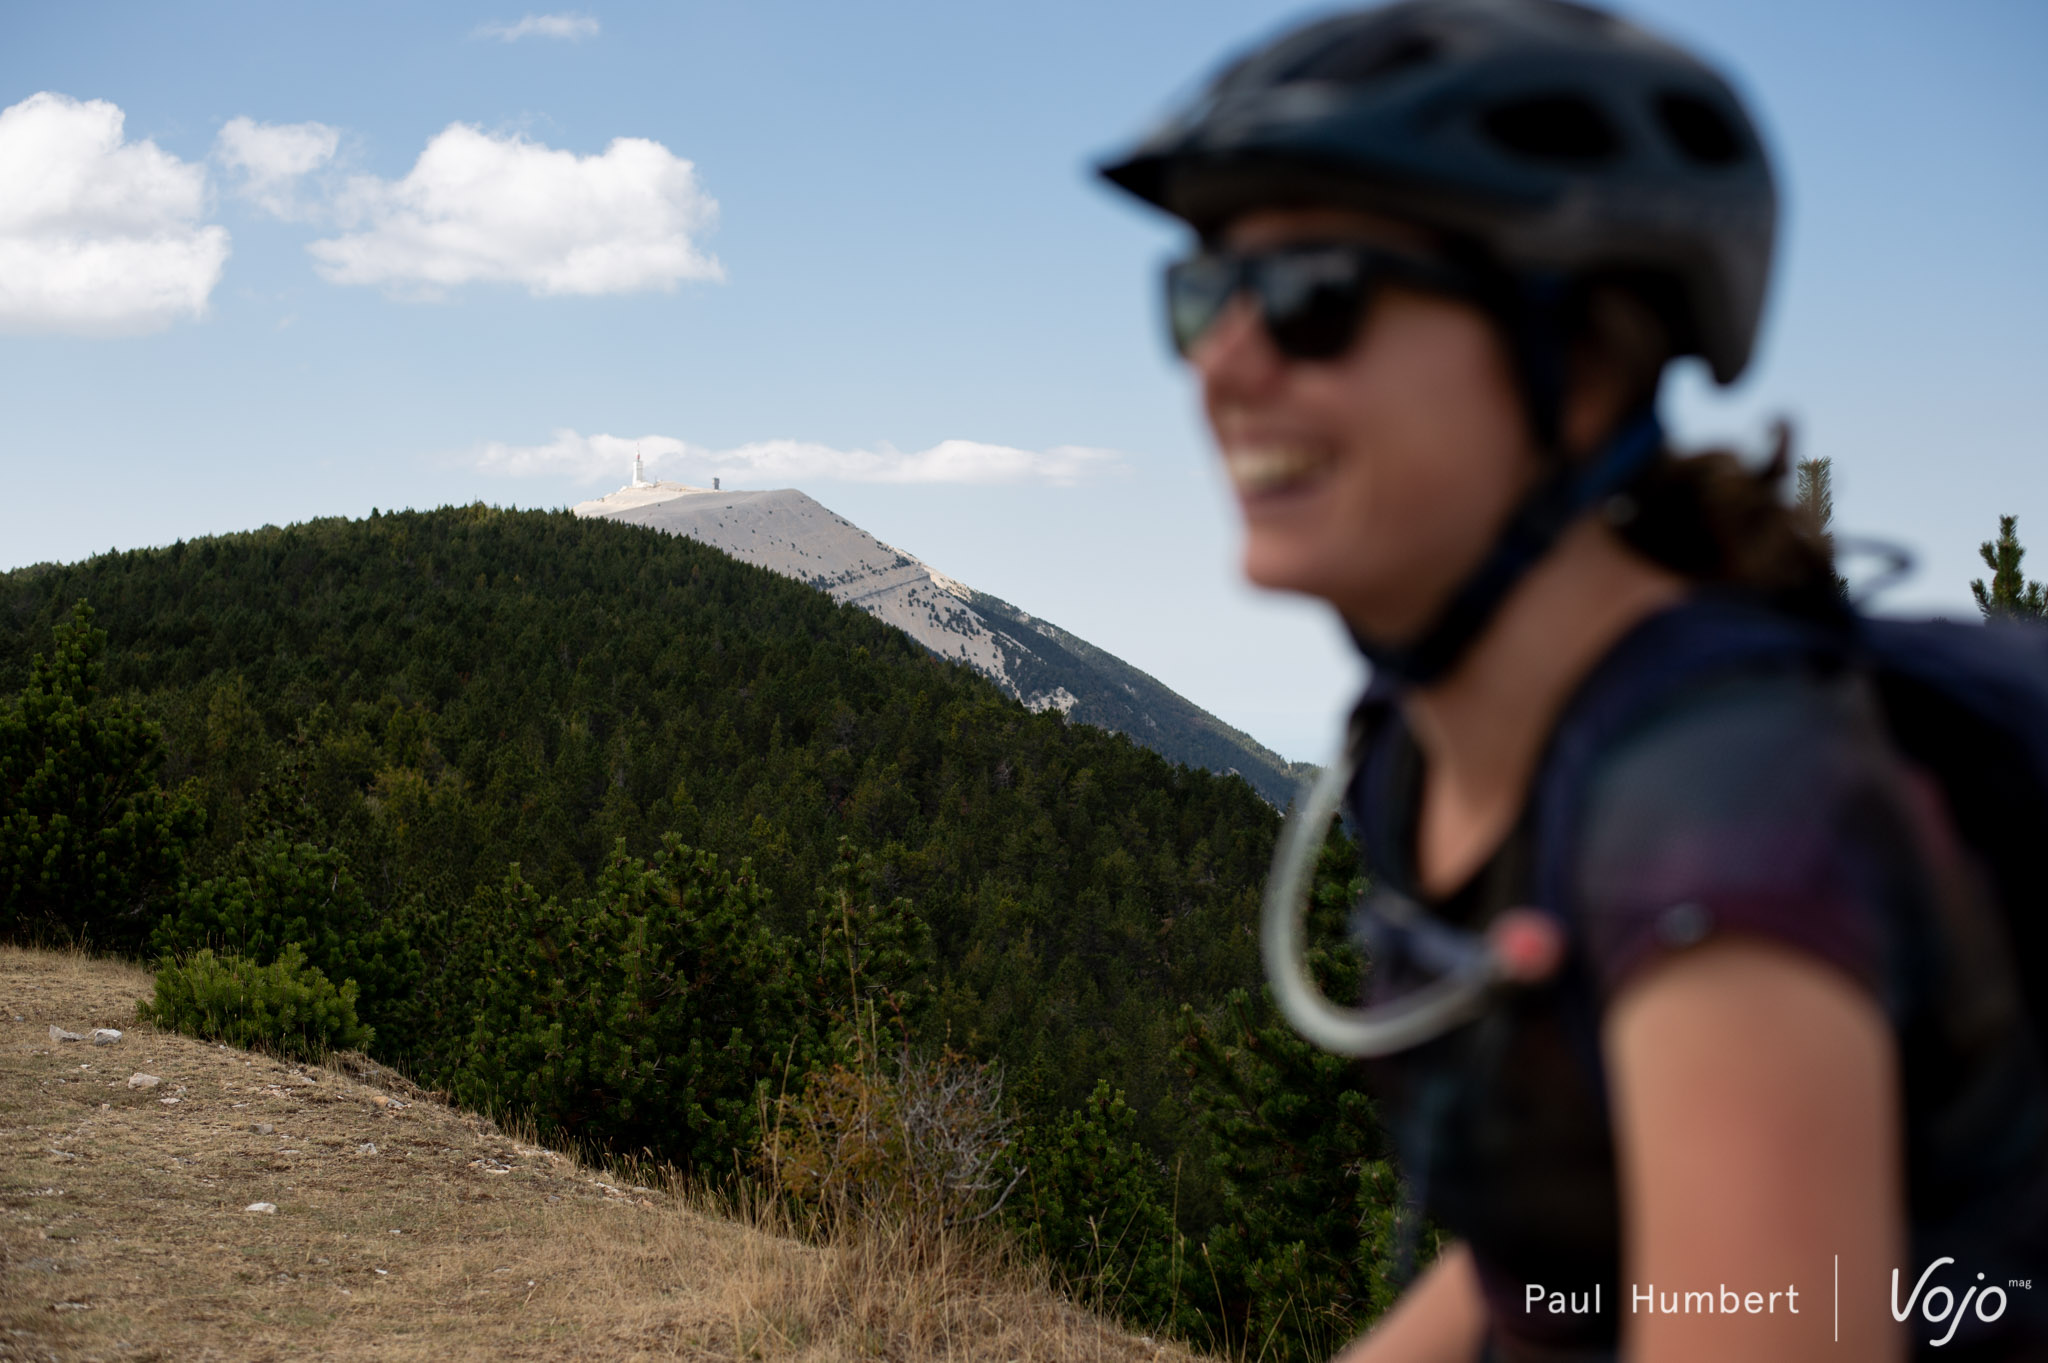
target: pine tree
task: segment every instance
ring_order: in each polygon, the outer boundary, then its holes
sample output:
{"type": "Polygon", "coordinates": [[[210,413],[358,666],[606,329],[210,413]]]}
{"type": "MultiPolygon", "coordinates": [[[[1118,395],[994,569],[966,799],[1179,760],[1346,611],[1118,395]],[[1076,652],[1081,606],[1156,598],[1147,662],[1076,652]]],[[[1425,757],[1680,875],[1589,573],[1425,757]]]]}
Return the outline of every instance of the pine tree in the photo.
{"type": "MultiPolygon", "coordinates": [[[[1834,552],[1832,529],[1833,508],[1832,497],[1832,462],[1830,458],[1801,459],[1796,466],[1795,493],[1795,506],[1832,560],[1834,552]]],[[[1848,591],[1848,581],[1837,571],[1833,576],[1837,592],[1846,598],[1848,591]]]]}
{"type": "Polygon", "coordinates": [[[842,1041],[885,1023],[901,1033],[924,1020],[934,999],[930,979],[934,966],[931,930],[906,897],[884,900],[879,867],[841,836],[827,881],[819,886],[808,918],[809,960],[805,963],[810,1001],[822,1031],[842,1041]]]}
{"type": "Polygon", "coordinates": [[[134,949],[148,930],[154,910],[181,878],[186,851],[199,835],[203,814],[189,798],[164,792],[156,781],[164,756],[161,734],[136,706],[102,693],[107,634],[95,626],[92,608],[80,598],[67,621],[55,627],[52,653],[35,657],[26,689],[0,705],[0,935],[53,932],[114,949],[134,949]]]}
{"type": "Polygon", "coordinates": [[[1174,1226],[1169,1194],[1155,1160],[1135,1136],[1137,1119],[1121,1092],[1102,1079],[1084,1106],[1070,1111],[1026,1135],[1027,1182],[1011,1205],[1011,1223],[1068,1278],[1069,1289],[1132,1323],[1198,1337],[1204,1322],[1190,1300],[1198,1300],[1186,1262],[1187,1242],[1174,1226]]]}
{"type": "Polygon", "coordinates": [[[152,930],[149,946],[153,955],[183,957],[208,947],[260,966],[276,961],[292,946],[333,983],[354,982],[361,991],[366,1014],[381,1020],[416,984],[425,964],[397,924],[380,916],[366,897],[344,852],[293,839],[282,829],[272,828],[262,837],[245,841],[233,850],[223,874],[188,885],[152,930]]]}
{"type": "Polygon", "coordinates": [[[1829,536],[1833,514],[1830,458],[1799,460],[1796,471],[1795,504],[1807,518],[1813,530],[1824,538],[1829,536]]]}
{"type": "Polygon", "coordinates": [[[566,1132],[616,1150],[651,1150],[710,1174],[730,1169],[734,1151],[756,1143],[758,1114],[797,1037],[799,983],[785,944],[764,923],[766,900],[747,861],[734,872],[670,835],[649,862],[616,847],[591,894],[566,902],[539,895],[514,866],[497,892],[479,895],[474,906],[497,939],[472,990],[470,1037],[451,1086],[457,1098],[495,1112],[519,1111],[548,1133],[566,1132]]]}
{"type": "Polygon", "coordinates": [[[2040,619],[2048,614],[2048,600],[2044,600],[2044,586],[2040,581],[2027,582],[2020,566],[2025,552],[2016,535],[2016,515],[2001,515],[1998,540],[1981,544],[1980,557],[1993,572],[1989,585],[1982,579],[1972,581],[1971,590],[1985,619],[2040,619]]]}
{"type": "MultiPolygon", "coordinates": [[[[1192,1102],[1211,1138],[1226,1214],[1199,1252],[1215,1278],[1226,1345],[1288,1363],[1328,1357],[1391,1305],[1419,1252],[1433,1255],[1437,1239],[1407,1203],[1389,1140],[1354,1062],[1313,1047],[1278,1018],[1269,998],[1238,989],[1228,996],[1218,1016],[1203,1019],[1184,1009],[1184,1051],[1194,1077],[1192,1102]]],[[[1308,926],[1311,942],[1341,942],[1346,917],[1363,890],[1350,844],[1333,836],[1320,855],[1308,926]]],[[[1364,964],[1353,951],[1312,947],[1307,962],[1327,996],[1357,997],[1364,964]]]]}

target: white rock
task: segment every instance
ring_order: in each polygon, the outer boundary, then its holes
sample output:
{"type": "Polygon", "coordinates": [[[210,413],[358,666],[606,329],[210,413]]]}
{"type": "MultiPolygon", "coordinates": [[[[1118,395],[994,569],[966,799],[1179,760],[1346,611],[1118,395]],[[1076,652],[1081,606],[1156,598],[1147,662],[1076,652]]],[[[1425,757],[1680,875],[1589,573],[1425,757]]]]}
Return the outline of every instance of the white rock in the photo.
{"type": "Polygon", "coordinates": [[[378,1150],[374,1143],[365,1142],[357,1147],[357,1154],[373,1156],[378,1154],[378,1150]]]}
{"type": "Polygon", "coordinates": [[[93,1031],[92,1036],[93,1044],[97,1046],[110,1045],[118,1042],[122,1039],[123,1033],[117,1029],[105,1028],[98,1028],[93,1031]]]}
{"type": "Polygon", "coordinates": [[[158,1076],[142,1073],[136,1073],[128,1079],[127,1086],[132,1089],[149,1089],[158,1086],[162,1081],[158,1076]]]}
{"type": "Polygon", "coordinates": [[[246,1212],[268,1214],[274,1214],[277,1210],[276,1205],[270,1202],[260,1201],[249,1204],[245,1209],[246,1212]]]}
{"type": "Polygon", "coordinates": [[[48,1030],[50,1040],[54,1042],[73,1042],[86,1040],[82,1034],[71,1032],[52,1024],[48,1030]]]}
{"type": "Polygon", "coordinates": [[[174,1105],[180,1103],[181,1099],[177,1096],[171,1095],[159,1099],[160,1104],[169,1105],[174,1105]]]}
{"type": "Polygon", "coordinates": [[[274,1130],[272,1123],[262,1122],[257,1122],[252,1125],[252,1130],[258,1134],[272,1134],[274,1130]]]}

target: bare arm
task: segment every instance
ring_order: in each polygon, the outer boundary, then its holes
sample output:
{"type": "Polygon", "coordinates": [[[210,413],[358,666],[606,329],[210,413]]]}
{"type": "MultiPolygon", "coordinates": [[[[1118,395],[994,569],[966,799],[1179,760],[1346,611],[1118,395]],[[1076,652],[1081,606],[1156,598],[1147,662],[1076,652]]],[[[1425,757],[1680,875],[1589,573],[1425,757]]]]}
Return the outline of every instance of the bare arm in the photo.
{"type": "Polygon", "coordinates": [[[1620,1307],[1625,1355],[1633,1363],[1787,1363],[1826,1356],[1895,1363],[1906,1351],[1884,1295],[1890,1267],[1903,1263],[1904,1223],[1898,1080],[1891,1032],[1874,1002],[1833,969],[1763,941],[1731,938],[1679,955],[1625,988],[1608,1012],[1603,1041],[1612,1087],[1627,1251],[1620,1307]],[[1638,1292],[1713,1292],[1718,1309],[1723,1286],[1739,1294],[1745,1308],[1728,1315],[1674,1295],[1679,1312],[1645,1311],[1633,1300],[1638,1292]],[[1835,1256],[1840,1255],[1839,1344],[1833,1294],[1835,1256]],[[1752,1290],[1762,1295],[1763,1312],[1746,1310],[1752,1290]]]}
{"type": "Polygon", "coordinates": [[[1469,1251],[1462,1243],[1445,1250],[1370,1332],[1340,1353],[1334,1363],[1473,1363],[1478,1356],[1486,1325],[1486,1313],[1469,1251]]]}

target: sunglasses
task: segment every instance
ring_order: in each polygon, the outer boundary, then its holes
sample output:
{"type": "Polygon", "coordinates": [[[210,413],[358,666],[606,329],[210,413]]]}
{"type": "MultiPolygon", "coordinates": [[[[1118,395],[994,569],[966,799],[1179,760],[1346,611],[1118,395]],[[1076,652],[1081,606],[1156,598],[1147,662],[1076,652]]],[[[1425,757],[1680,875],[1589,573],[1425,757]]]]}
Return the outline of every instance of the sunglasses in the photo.
{"type": "Polygon", "coordinates": [[[1329,360],[1348,350],[1379,287],[1390,282],[1451,296],[1470,297],[1477,291],[1469,275],[1450,266],[1360,243],[1292,244],[1258,252],[1204,251],[1168,266],[1164,280],[1170,336],[1178,353],[1185,359],[1241,292],[1250,296],[1277,351],[1291,359],[1329,360]]]}

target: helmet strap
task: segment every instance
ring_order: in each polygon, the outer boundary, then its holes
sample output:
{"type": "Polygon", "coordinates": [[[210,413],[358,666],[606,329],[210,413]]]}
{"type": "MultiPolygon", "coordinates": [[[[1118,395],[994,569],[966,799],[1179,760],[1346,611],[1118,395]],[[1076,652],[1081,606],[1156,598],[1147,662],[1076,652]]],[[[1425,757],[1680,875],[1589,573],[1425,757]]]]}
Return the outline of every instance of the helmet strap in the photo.
{"type": "Polygon", "coordinates": [[[1416,639],[1399,647],[1370,639],[1354,630],[1352,639],[1377,672],[1407,686],[1424,686],[1441,679],[1456,667],[1520,581],[1584,513],[1626,487],[1663,447],[1665,434],[1653,407],[1623,422],[1601,448],[1583,463],[1554,458],[1547,473],[1516,507],[1482,563],[1466,578],[1416,639]]]}
{"type": "Polygon", "coordinates": [[[1568,380],[1569,314],[1573,283],[1569,276],[1552,272],[1529,272],[1502,282],[1492,309],[1511,350],[1535,449],[1554,462],[1564,462],[1562,444],[1563,416],[1568,380]]]}

